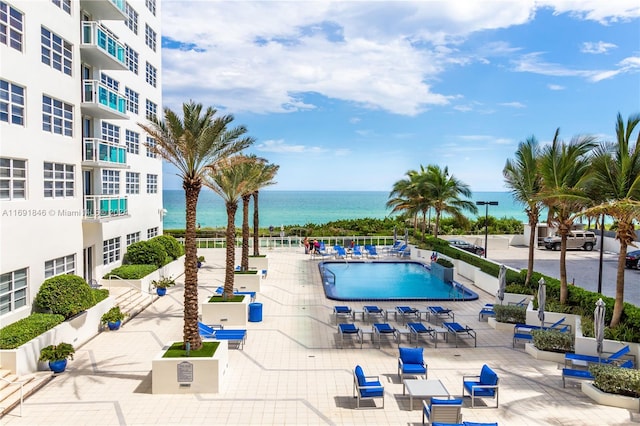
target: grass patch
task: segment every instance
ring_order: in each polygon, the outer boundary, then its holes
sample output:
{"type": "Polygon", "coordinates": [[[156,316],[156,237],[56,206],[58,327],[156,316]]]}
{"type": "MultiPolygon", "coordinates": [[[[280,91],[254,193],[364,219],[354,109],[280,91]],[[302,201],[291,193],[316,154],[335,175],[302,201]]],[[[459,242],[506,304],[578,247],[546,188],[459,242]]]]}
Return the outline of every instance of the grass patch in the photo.
{"type": "Polygon", "coordinates": [[[250,270],[246,271],[234,271],[234,274],[242,275],[243,274],[250,274],[254,275],[257,274],[258,271],[256,270],[250,270]]]}
{"type": "Polygon", "coordinates": [[[231,302],[241,302],[243,301],[245,296],[243,295],[235,295],[225,300],[224,301],[223,296],[217,296],[217,295],[211,297],[208,302],[210,303],[231,302]]]}
{"type": "MultiPolygon", "coordinates": [[[[203,342],[202,347],[198,350],[191,350],[189,356],[190,358],[196,357],[209,358],[213,356],[219,346],[219,342],[203,342]]],[[[186,357],[186,351],[183,347],[184,343],[182,342],[176,342],[171,345],[169,349],[164,353],[163,358],[175,358],[186,357]]]]}

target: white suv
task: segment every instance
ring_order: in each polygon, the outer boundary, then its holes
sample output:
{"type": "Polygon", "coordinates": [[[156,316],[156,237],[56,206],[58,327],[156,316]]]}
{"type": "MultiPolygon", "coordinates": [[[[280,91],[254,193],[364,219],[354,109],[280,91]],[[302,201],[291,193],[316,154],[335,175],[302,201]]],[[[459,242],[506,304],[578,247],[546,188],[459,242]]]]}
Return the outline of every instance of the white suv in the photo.
{"type": "MultiPolygon", "coordinates": [[[[582,248],[587,251],[591,251],[596,244],[597,238],[593,232],[587,231],[571,231],[567,236],[567,249],[580,249],[582,248]]],[[[544,238],[544,245],[546,249],[560,250],[561,246],[561,237],[558,235],[544,238]]]]}

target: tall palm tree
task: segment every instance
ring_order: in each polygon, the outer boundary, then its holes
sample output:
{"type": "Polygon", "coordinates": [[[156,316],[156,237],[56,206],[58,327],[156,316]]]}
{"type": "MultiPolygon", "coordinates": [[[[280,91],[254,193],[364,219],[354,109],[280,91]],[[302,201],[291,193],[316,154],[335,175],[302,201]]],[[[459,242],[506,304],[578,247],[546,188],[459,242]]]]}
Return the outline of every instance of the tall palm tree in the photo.
{"type": "Polygon", "coordinates": [[[148,148],[176,167],[182,180],[185,197],[186,230],[185,235],[185,273],[183,341],[190,344],[192,350],[198,350],[202,344],[198,329],[198,290],[197,267],[196,226],[196,209],[205,171],[209,165],[215,164],[247,147],[254,142],[252,138],[242,136],[246,133],[246,128],[242,126],[228,128],[234,117],[230,115],[215,117],[217,110],[209,106],[203,113],[203,106],[191,101],[182,105],[182,118],[168,108],[164,108],[164,118],[161,122],[157,117],[153,117],[148,124],[139,124],[155,141],[155,145],[148,145],[148,148]]]}
{"type": "Polygon", "coordinates": [[[536,235],[538,221],[542,203],[537,199],[541,189],[541,179],[538,169],[538,161],[540,154],[540,148],[535,136],[532,136],[525,141],[520,143],[513,159],[507,159],[503,172],[506,185],[510,188],[514,200],[524,206],[530,228],[528,262],[527,273],[525,284],[529,285],[533,271],[535,246],[537,246],[536,235]]]}
{"type": "Polygon", "coordinates": [[[540,156],[539,168],[542,180],[542,189],[538,198],[548,209],[547,224],[556,227],[561,238],[560,271],[561,290],[560,295],[560,303],[565,304],[568,296],[566,267],[566,251],[567,235],[571,231],[575,217],[584,207],[589,205],[590,200],[585,191],[588,182],[590,165],[588,155],[596,145],[595,138],[588,136],[574,137],[568,145],[559,139],[559,127],[555,133],[552,144],[545,147],[540,156]]]}
{"type": "Polygon", "coordinates": [[[637,220],[636,211],[628,201],[640,201],[640,131],[633,142],[632,134],[640,122],[640,114],[631,115],[627,121],[626,126],[620,113],[618,113],[616,123],[616,143],[602,143],[596,151],[593,164],[595,185],[604,192],[607,202],[594,209],[613,217],[617,222],[616,237],[620,243],[616,279],[616,296],[611,324],[612,328],[620,322],[624,303],[624,282],[625,260],[628,246],[636,240],[634,220],[637,220]]]}
{"type": "Polygon", "coordinates": [[[473,202],[459,198],[463,196],[470,199],[471,191],[468,185],[448,173],[448,166],[443,169],[436,165],[429,165],[424,177],[423,186],[425,193],[425,197],[430,200],[435,212],[435,219],[434,236],[438,238],[440,220],[443,213],[450,215],[457,219],[463,219],[462,209],[477,215],[477,207],[473,202]]]}
{"type": "Polygon", "coordinates": [[[421,199],[421,195],[419,189],[419,173],[414,170],[409,170],[405,175],[406,177],[394,183],[392,190],[390,193],[386,206],[391,208],[391,213],[395,213],[402,212],[414,219],[414,224],[417,223],[415,219],[419,211],[419,204],[421,199]]]}
{"type": "Polygon", "coordinates": [[[252,194],[254,202],[253,222],[254,256],[260,256],[259,247],[259,207],[258,203],[259,197],[259,190],[267,186],[275,184],[274,178],[279,169],[279,165],[263,163],[264,164],[260,164],[261,172],[256,182],[256,188],[252,194]]]}
{"type": "Polygon", "coordinates": [[[252,171],[247,166],[248,162],[245,157],[240,155],[229,158],[215,167],[211,167],[203,182],[224,200],[227,214],[226,245],[225,275],[223,297],[227,298],[233,296],[234,284],[235,256],[236,235],[235,218],[239,202],[244,194],[249,192],[252,171]]]}

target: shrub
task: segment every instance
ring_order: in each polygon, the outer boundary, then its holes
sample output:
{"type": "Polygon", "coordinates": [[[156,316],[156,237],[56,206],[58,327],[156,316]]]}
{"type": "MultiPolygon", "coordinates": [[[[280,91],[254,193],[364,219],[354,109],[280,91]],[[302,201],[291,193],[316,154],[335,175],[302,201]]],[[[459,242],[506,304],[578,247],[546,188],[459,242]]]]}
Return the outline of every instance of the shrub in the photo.
{"type": "Polygon", "coordinates": [[[564,333],[557,330],[533,330],[531,334],[533,338],[533,343],[536,348],[540,350],[554,352],[565,353],[574,351],[574,343],[572,333],[564,333]]]}
{"type": "Polygon", "coordinates": [[[454,266],[454,265],[450,260],[443,258],[439,257],[436,262],[437,263],[442,266],[448,268],[453,268],[454,266]]]}
{"type": "Polygon", "coordinates": [[[171,278],[173,277],[162,277],[157,280],[154,280],[150,283],[152,284],[154,288],[167,288],[172,286],[176,284],[174,279],[171,278]]]}
{"type": "Polygon", "coordinates": [[[152,264],[157,266],[158,268],[164,266],[169,261],[167,254],[163,245],[156,241],[149,240],[147,241],[139,241],[128,246],[125,258],[125,263],[130,264],[152,264]]]}
{"type": "Polygon", "coordinates": [[[51,329],[65,320],[64,316],[57,314],[34,313],[29,316],[0,329],[0,349],[14,349],[24,344],[51,329]]]}
{"type": "Polygon", "coordinates": [[[494,305],[494,311],[496,314],[496,321],[500,322],[517,324],[518,323],[526,323],[526,307],[521,306],[507,305],[494,305]]]}
{"type": "Polygon", "coordinates": [[[182,245],[178,242],[176,238],[170,235],[160,235],[151,239],[150,241],[158,242],[163,246],[168,256],[174,260],[178,258],[184,254],[184,249],[182,245]]]}
{"type": "Polygon", "coordinates": [[[109,297],[109,290],[107,289],[92,289],[92,291],[94,295],[95,304],[96,304],[104,300],[108,297],[109,297]]]}
{"type": "Polygon", "coordinates": [[[122,321],[125,317],[125,313],[123,313],[118,305],[114,306],[108,311],[102,315],[101,320],[101,324],[106,324],[110,322],[114,323],[118,321],[122,321]]]}
{"type": "Polygon", "coordinates": [[[41,349],[39,361],[55,361],[67,359],[73,359],[73,355],[75,352],[75,350],[71,344],[63,342],[56,345],[50,345],[41,349]]]}
{"type": "Polygon", "coordinates": [[[84,279],[76,275],[58,275],[45,280],[41,286],[35,299],[35,304],[38,310],[47,313],[61,314],[67,319],[95,305],[94,293],[91,288],[84,279]]]}
{"type": "Polygon", "coordinates": [[[109,275],[116,275],[123,279],[140,279],[158,269],[155,264],[129,264],[127,265],[123,265],[114,269],[108,273],[102,278],[109,279],[109,275]]]}
{"type": "Polygon", "coordinates": [[[589,370],[594,377],[594,386],[604,392],[638,398],[640,395],[640,371],[636,369],[622,368],[608,364],[595,364],[589,367],[589,370]]]}

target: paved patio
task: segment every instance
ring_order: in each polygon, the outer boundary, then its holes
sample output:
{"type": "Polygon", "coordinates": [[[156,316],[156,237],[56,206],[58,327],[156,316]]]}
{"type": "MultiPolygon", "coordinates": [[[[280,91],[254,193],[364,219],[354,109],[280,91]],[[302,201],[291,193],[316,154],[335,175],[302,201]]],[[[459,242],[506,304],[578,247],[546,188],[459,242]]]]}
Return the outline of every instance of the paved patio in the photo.
{"type": "MultiPolygon", "coordinates": [[[[4,425],[94,425],[191,424],[276,425],[286,424],[373,425],[421,425],[422,414],[417,402],[411,411],[408,396],[402,396],[402,385],[397,376],[397,345],[383,342],[381,350],[366,340],[362,350],[356,345],[337,350],[337,329],[332,316],[334,302],[325,298],[316,265],[301,249],[295,250],[265,250],[269,257],[269,272],[256,301],[263,303],[263,322],[248,324],[248,338],[244,350],[230,350],[229,365],[220,394],[151,395],[151,360],[167,342],[182,339],[182,285],[170,288],[168,293],[116,332],[104,332],[78,349],[66,372],[58,376],[24,403],[23,417],[18,417],[18,408],[1,420],[4,425]],[[379,375],[385,387],[385,409],[356,409],[352,391],[352,369],[359,363],[368,375],[379,375]]],[[[511,333],[496,331],[485,322],[478,322],[478,312],[482,304],[493,301],[493,296],[481,292],[481,300],[470,302],[442,303],[455,311],[456,321],[478,331],[477,349],[465,339],[459,347],[439,342],[437,350],[431,343],[424,349],[430,378],[439,378],[453,395],[461,395],[462,374],[477,374],[484,363],[489,364],[500,376],[500,408],[472,408],[468,397],[464,400],[463,421],[496,422],[502,425],[626,425],[640,422],[640,415],[627,410],[593,404],[579,389],[579,383],[573,382],[563,389],[558,364],[533,359],[520,347],[512,348],[511,333]]],[[[223,283],[224,249],[200,249],[208,261],[199,274],[202,301],[223,283]]],[[[397,303],[379,303],[384,308],[393,308],[397,303]]],[[[354,308],[361,308],[361,303],[349,303],[354,308]]],[[[425,307],[412,301],[411,306],[425,307]]],[[[485,400],[489,406],[496,401],[485,400]]]]}

